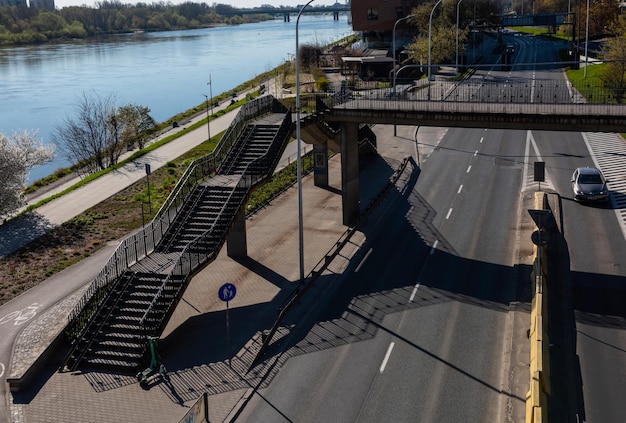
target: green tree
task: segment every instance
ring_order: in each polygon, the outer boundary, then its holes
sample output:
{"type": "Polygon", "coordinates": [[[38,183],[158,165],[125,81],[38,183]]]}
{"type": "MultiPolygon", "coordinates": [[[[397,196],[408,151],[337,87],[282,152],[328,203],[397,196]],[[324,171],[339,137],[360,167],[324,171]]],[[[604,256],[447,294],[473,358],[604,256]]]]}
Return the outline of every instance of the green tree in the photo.
{"type": "Polygon", "coordinates": [[[617,103],[623,103],[626,86],[626,16],[622,15],[610,26],[610,32],[615,35],[608,39],[603,50],[603,56],[607,63],[604,70],[603,79],[604,86],[613,93],[617,103]]]}
{"type": "Polygon", "coordinates": [[[45,12],[41,12],[33,22],[31,26],[35,28],[41,32],[47,32],[60,31],[67,25],[63,17],[54,12],[43,11],[45,12]]]}
{"type": "MultiPolygon", "coordinates": [[[[418,35],[408,47],[409,56],[415,63],[428,63],[429,51],[430,44],[430,52],[431,64],[436,64],[451,63],[456,55],[456,39],[457,35],[455,3],[451,2],[441,2],[433,12],[434,2],[429,3],[424,3],[412,10],[415,18],[408,21],[418,28],[418,35]],[[432,12],[432,21],[430,18],[432,12]]],[[[467,37],[468,31],[467,27],[459,29],[459,46],[461,50],[465,43],[467,37]]]]}
{"type": "Polygon", "coordinates": [[[117,119],[119,124],[121,124],[121,141],[128,146],[137,145],[139,149],[143,149],[149,136],[156,127],[156,122],[150,115],[150,108],[133,104],[129,104],[118,108],[117,119]]]}

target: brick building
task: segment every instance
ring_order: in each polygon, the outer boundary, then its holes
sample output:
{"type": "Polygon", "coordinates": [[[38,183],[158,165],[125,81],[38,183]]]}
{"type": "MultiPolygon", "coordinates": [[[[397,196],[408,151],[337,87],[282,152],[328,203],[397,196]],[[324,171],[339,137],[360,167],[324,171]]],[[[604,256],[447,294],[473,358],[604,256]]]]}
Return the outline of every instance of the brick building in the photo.
{"type": "MultiPolygon", "coordinates": [[[[389,48],[392,43],[392,33],[394,25],[398,19],[405,17],[411,14],[411,10],[425,0],[352,0],[351,5],[351,14],[353,30],[362,32],[364,42],[368,48],[389,48]]],[[[396,45],[405,43],[406,39],[411,40],[414,29],[405,20],[398,23],[396,27],[396,45]]]]}
{"type": "Polygon", "coordinates": [[[402,20],[396,24],[398,20],[411,14],[411,10],[426,0],[351,0],[351,18],[353,30],[361,33],[364,51],[364,57],[344,57],[344,69],[365,79],[389,79],[393,66],[393,50],[392,52],[394,24],[396,28],[395,33],[396,59],[402,59],[400,53],[407,44],[411,43],[415,35],[415,27],[408,24],[406,20],[402,20]]]}

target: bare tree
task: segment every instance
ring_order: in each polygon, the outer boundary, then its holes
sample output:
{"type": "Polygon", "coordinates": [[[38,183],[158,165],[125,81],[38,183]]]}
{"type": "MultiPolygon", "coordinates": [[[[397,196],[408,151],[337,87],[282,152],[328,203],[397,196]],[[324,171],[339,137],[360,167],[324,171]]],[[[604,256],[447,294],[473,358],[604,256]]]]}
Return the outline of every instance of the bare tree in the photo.
{"type": "Polygon", "coordinates": [[[82,172],[91,173],[105,169],[116,164],[123,149],[120,134],[123,126],[118,121],[116,114],[115,98],[112,94],[102,98],[94,93],[89,94],[83,93],[78,99],[77,104],[78,118],[65,118],[63,125],[57,127],[52,135],[52,139],[70,162],[79,165],[82,172]]]}
{"type": "Polygon", "coordinates": [[[35,166],[43,164],[52,160],[54,156],[54,147],[44,145],[37,137],[37,132],[22,131],[24,132],[14,133],[10,136],[0,133],[0,215],[5,215],[13,212],[23,205],[23,189],[27,183],[29,171],[35,166]]]}

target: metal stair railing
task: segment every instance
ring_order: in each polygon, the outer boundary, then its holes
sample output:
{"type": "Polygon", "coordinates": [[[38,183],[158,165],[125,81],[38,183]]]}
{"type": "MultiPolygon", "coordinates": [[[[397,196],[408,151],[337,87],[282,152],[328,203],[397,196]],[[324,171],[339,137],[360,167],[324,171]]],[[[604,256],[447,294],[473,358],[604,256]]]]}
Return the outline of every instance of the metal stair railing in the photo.
{"type": "MultiPolygon", "coordinates": [[[[78,366],[99,332],[106,322],[121,298],[135,278],[137,273],[133,272],[121,289],[121,291],[114,300],[113,304],[104,315],[102,320],[98,323],[93,336],[88,340],[87,344],[84,348],[80,349],[77,357],[74,357],[74,363],[67,369],[70,371],[74,371],[78,366]]],[[[75,346],[78,346],[78,344],[96,323],[92,317],[83,328],[78,337],[78,340],[75,346]]],[[[110,290],[105,298],[101,303],[94,317],[99,315],[104,306],[111,297],[114,291],[110,290]]],[[[68,363],[72,358],[72,354],[76,351],[76,348],[71,348],[64,361],[64,365],[61,367],[67,367],[68,363]]]]}
{"type": "MultiPolygon", "coordinates": [[[[182,221],[173,228],[174,232],[171,237],[167,243],[163,248],[163,252],[169,250],[176,239],[178,235],[191,216],[192,213],[198,203],[203,197],[204,193],[206,189],[203,189],[201,193],[193,200],[193,204],[191,205],[190,210],[186,215],[182,217],[182,221]]],[[[170,225],[170,229],[172,229],[172,225],[170,225]]],[[[162,238],[165,240],[165,237],[162,238]]]]}
{"type": "Polygon", "coordinates": [[[235,165],[240,155],[245,149],[248,142],[252,137],[254,132],[253,125],[246,123],[246,125],[242,131],[240,136],[245,134],[245,138],[241,140],[240,145],[236,146],[239,148],[234,148],[230,150],[227,156],[221,164],[220,168],[215,172],[218,174],[229,174],[231,170],[235,165]]]}
{"type": "MultiPolygon", "coordinates": [[[[187,245],[174,265],[172,270],[162,284],[150,305],[140,320],[140,326],[144,328],[144,336],[155,336],[159,334],[172,312],[187,284],[190,274],[202,264],[214,259],[217,255],[226,238],[226,233],[222,237],[217,248],[206,254],[194,253],[190,251],[195,245],[209,237],[217,224],[223,220],[218,217],[209,230],[197,237],[187,245]],[[183,280],[175,295],[175,300],[168,305],[160,320],[159,326],[151,329],[146,327],[146,323],[160,301],[173,275],[182,276],[183,280]],[[196,260],[192,259],[195,255],[196,260]]],[[[270,177],[273,169],[280,158],[275,158],[272,149],[265,154],[261,156],[248,164],[235,189],[231,192],[227,201],[225,201],[218,216],[222,216],[227,208],[236,203],[235,211],[243,207],[252,187],[260,183],[265,179],[270,177]],[[273,164],[265,175],[251,175],[246,171],[262,161],[273,164]],[[246,192],[239,201],[230,202],[236,192],[246,192]],[[267,158],[273,156],[273,161],[267,158]]],[[[284,134],[285,139],[282,143],[283,149],[291,126],[291,113],[288,111],[277,134],[284,134]]],[[[237,212],[233,212],[229,219],[230,223],[237,212]]]]}
{"type": "Polygon", "coordinates": [[[85,308],[96,293],[102,289],[110,289],[111,284],[133,263],[153,252],[155,247],[159,243],[178,211],[179,205],[183,203],[186,196],[191,188],[208,178],[216,169],[220,160],[227,155],[228,151],[248,121],[261,114],[277,108],[280,103],[273,97],[269,95],[251,101],[243,105],[227,131],[218,144],[214,152],[202,158],[196,160],[190,165],[155,216],[150,224],[123,240],[84,293],[68,316],[67,333],[74,333],[84,320],[88,320],[92,316],[85,308]],[[152,235],[151,242],[147,242],[150,234],[152,235]]]}
{"type": "MultiPolygon", "coordinates": [[[[178,302],[181,289],[187,284],[187,280],[189,276],[200,264],[217,255],[219,248],[214,249],[207,254],[195,253],[190,253],[189,250],[196,244],[212,235],[215,228],[222,219],[218,217],[207,231],[197,237],[186,246],[173,266],[173,269],[160,286],[153,300],[140,320],[140,327],[144,327],[145,336],[157,335],[145,326],[153,311],[161,301],[160,300],[168,289],[170,282],[174,276],[182,276],[183,280],[181,285],[174,294],[175,299],[168,306],[162,316],[163,318],[169,315],[174,305],[178,302]],[[194,262],[189,257],[194,255],[198,257],[196,264],[194,265],[185,266],[185,260],[189,263],[194,262]],[[200,255],[206,255],[205,259],[199,260],[200,255]]],[[[218,215],[222,216],[235,192],[236,188],[232,190],[228,198],[224,203],[218,215]]],[[[155,328],[157,332],[160,331],[164,319],[160,319],[159,327],[155,328]]],[[[219,245],[221,246],[225,240],[225,235],[219,245]]]]}

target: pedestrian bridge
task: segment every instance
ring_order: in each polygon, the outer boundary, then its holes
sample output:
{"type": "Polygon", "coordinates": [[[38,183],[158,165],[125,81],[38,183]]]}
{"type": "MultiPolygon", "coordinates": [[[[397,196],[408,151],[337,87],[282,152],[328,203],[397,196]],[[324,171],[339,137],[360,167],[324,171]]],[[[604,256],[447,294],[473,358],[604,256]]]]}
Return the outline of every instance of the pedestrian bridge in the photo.
{"type": "Polygon", "coordinates": [[[325,122],[350,122],[362,124],[376,123],[381,124],[453,127],[546,130],[588,132],[626,132],[626,105],[621,103],[626,90],[605,88],[599,80],[590,80],[580,92],[567,81],[507,78],[470,78],[462,81],[436,80],[429,83],[425,78],[412,85],[398,85],[380,89],[368,84],[350,87],[345,85],[338,89],[324,94],[322,99],[327,109],[323,111],[316,109],[325,122]]]}

